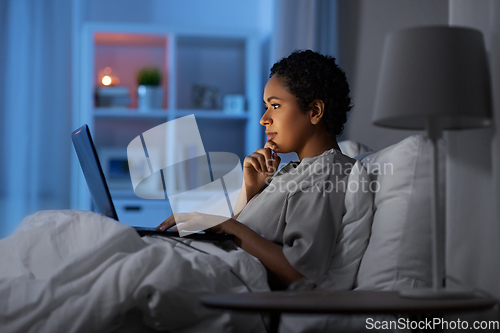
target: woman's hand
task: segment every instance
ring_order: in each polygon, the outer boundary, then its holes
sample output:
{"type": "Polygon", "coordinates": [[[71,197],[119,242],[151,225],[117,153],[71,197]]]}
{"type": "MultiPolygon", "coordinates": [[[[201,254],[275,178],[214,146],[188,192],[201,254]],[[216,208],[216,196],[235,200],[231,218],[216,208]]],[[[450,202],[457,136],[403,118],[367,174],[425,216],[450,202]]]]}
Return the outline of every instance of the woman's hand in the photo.
{"type": "Polygon", "coordinates": [[[232,219],[223,216],[206,214],[195,212],[191,213],[183,213],[173,214],[160,224],[156,229],[164,231],[173,227],[173,231],[199,231],[203,230],[216,233],[228,233],[225,227],[227,221],[232,219]]]}
{"type": "Polygon", "coordinates": [[[280,157],[271,149],[275,148],[275,144],[269,141],[268,141],[263,148],[258,149],[244,159],[243,168],[243,173],[247,202],[256,194],[257,194],[266,183],[274,174],[276,172],[281,160],[280,157]]]}

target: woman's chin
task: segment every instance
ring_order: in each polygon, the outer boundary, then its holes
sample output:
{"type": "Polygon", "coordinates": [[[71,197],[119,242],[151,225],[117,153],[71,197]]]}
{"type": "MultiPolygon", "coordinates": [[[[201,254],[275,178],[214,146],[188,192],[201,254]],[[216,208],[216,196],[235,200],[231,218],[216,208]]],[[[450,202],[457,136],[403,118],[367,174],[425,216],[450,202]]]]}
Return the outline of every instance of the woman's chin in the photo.
{"type": "Polygon", "coordinates": [[[292,153],[294,151],[287,149],[286,149],[282,147],[276,146],[277,147],[273,149],[274,152],[282,154],[292,153]]]}
{"type": "Polygon", "coordinates": [[[284,154],[293,152],[292,150],[288,149],[287,148],[277,144],[277,143],[273,141],[269,141],[273,146],[273,148],[271,148],[274,152],[284,154]]]}

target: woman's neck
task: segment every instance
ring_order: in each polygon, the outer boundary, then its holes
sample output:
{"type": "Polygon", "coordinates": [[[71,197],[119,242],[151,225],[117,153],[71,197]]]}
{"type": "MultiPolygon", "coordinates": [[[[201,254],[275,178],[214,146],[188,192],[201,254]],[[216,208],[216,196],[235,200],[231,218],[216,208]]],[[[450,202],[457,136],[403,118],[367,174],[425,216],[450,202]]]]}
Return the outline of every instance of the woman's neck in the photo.
{"type": "Polygon", "coordinates": [[[308,141],[300,151],[296,152],[301,162],[303,158],[309,157],[318,156],[325,152],[329,150],[334,149],[340,150],[340,148],[335,137],[333,137],[327,132],[325,132],[316,134],[312,137],[308,141]]]}

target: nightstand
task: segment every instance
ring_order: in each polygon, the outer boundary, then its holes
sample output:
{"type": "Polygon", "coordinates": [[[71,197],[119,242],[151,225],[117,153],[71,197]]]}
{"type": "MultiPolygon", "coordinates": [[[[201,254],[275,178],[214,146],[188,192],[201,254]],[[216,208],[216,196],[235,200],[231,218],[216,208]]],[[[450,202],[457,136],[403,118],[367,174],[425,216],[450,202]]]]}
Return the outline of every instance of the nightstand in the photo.
{"type": "Polygon", "coordinates": [[[471,299],[459,300],[428,300],[401,298],[398,292],[382,291],[302,291],[294,292],[287,291],[283,292],[274,292],[235,294],[214,295],[201,298],[201,303],[209,308],[237,311],[271,313],[271,332],[278,332],[280,317],[281,313],[322,314],[389,314],[426,315],[433,313],[440,314],[476,310],[485,310],[494,306],[498,301],[494,298],[477,296],[471,299]]]}

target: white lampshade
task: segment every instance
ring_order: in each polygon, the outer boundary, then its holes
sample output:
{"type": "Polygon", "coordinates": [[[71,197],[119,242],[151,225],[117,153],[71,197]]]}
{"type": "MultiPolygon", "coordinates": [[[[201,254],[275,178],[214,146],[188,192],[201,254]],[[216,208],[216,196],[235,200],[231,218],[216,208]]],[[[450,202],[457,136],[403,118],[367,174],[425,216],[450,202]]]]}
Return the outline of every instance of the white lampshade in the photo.
{"type": "Polygon", "coordinates": [[[396,31],[388,35],[386,39],[377,89],[373,123],[379,126],[403,129],[425,129],[430,120],[442,129],[476,128],[491,125],[491,97],[490,78],[485,48],[481,32],[470,28],[443,26],[425,26],[396,31]]]}

